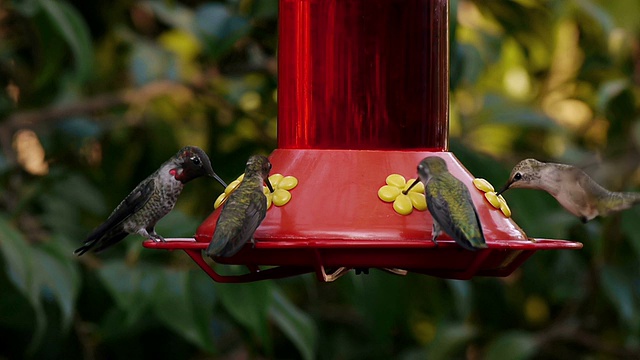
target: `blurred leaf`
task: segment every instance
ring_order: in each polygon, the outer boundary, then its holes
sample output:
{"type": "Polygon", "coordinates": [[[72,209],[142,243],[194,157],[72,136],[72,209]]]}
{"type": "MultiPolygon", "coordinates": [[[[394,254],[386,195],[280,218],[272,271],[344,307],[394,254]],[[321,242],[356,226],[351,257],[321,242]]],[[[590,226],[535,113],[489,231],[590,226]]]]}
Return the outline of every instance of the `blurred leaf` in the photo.
{"type": "Polygon", "coordinates": [[[16,1],[12,1],[11,3],[12,8],[13,7],[19,12],[26,16],[32,16],[37,12],[38,8],[38,4],[39,0],[20,0],[16,1]]]}
{"type": "Polygon", "coordinates": [[[271,344],[271,338],[268,331],[267,320],[268,311],[271,306],[272,298],[270,294],[272,290],[272,283],[265,281],[258,281],[258,282],[235,284],[226,284],[216,283],[214,284],[221,303],[230,315],[239,323],[248,329],[266,348],[270,348],[271,344]]]}
{"type": "Polygon", "coordinates": [[[474,45],[459,43],[452,49],[451,80],[451,89],[453,90],[457,88],[460,83],[469,84],[473,84],[478,81],[484,69],[485,64],[480,52],[474,45]]]}
{"type": "Polygon", "coordinates": [[[453,294],[456,306],[456,309],[460,317],[460,318],[464,319],[468,318],[470,314],[473,307],[473,300],[471,283],[466,281],[454,280],[448,280],[446,281],[450,288],[453,294]]]}
{"type": "Polygon", "coordinates": [[[484,358],[486,360],[499,360],[507,358],[514,360],[524,360],[532,357],[535,352],[536,347],[536,343],[533,337],[529,334],[517,331],[512,331],[499,337],[490,343],[484,358]]]}
{"type": "Polygon", "coordinates": [[[129,266],[122,260],[112,260],[106,263],[99,270],[99,275],[104,285],[111,295],[120,309],[124,310],[127,316],[125,320],[126,324],[132,324],[139,320],[141,316],[151,305],[159,282],[159,275],[162,271],[162,267],[148,265],[142,266],[129,266]]]}
{"type": "Polygon", "coordinates": [[[427,358],[434,360],[443,360],[457,358],[464,353],[467,345],[476,335],[477,331],[474,327],[467,325],[446,325],[444,324],[439,326],[438,325],[436,337],[428,347],[427,358]]]}
{"type": "Polygon", "coordinates": [[[61,181],[55,183],[52,191],[62,199],[64,199],[70,206],[74,206],[91,213],[97,215],[105,214],[107,210],[103,197],[100,191],[87,180],[87,179],[76,174],[72,174],[61,181]]]}
{"type": "Polygon", "coordinates": [[[232,14],[225,5],[217,3],[209,3],[201,6],[196,10],[195,20],[198,31],[195,35],[199,35],[207,46],[208,53],[215,59],[219,58],[228,52],[238,39],[248,34],[250,30],[250,23],[246,18],[232,14]]]}
{"type": "Polygon", "coordinates": [[[150,7],[158,18],[170,25],[194,33],[194,12],[180,3],[156,0],[142,2],[150,7]]]}
{"type": "Polygon", "coordinates": [[[626,90],[629,85],[628,79],[615,79],[606,82],[601,85],[598,90],[597,99],[597,107],[602,113],[606,112],[607,107],[611,100],[619,95],[626,90]]]}
{"type": "Polygon", "coordinates": [[[74,117],[59,123],[58,126],[61,130],[72,137],[81,139],[85,138],[98,137],[102,131],[102,127],[95,122],[88,118],[80,117],[74,117]]]}
{"type": "Polygon", "coordinates": [[[601,270],[600,275],[602,288],[605,294],[613,304],[621,320],[632,326],[637,325],[638,318],[636,310],[637,306],[632,286],[632,280],[628,277],[626,272],[612,266],[604,266],[601,270]]]}
{"type": "Polygon", "coordinates": [[[34,260],[32,251],[26,240],[4,217],[0,216],[0,249],[6,265],[6,271],[10,280],[28,301],[35,313],[36,323],[30,346],[30,351],[34,351],[42,339],[46,324],[46,319],[40,296],[40,287],[38,283],[37,275],[34,272],[34,260]]]}
{"type": "Polygon", "coordinates": [[[640,208],[635,207],[621,213],[621,227],[623,232],[629,239],[630,244],[635,251],[636,257],[640,258],[640,231],[638,228],[638,219],[640,219],[640,208]]]}
{"type": "Polygon", "coordinates": [[[278,0],[258,0],[252,2],[251,15],[255,18],[270,18],[278,16],[278,0]]]}
{"type": "Polygon", "coordinates": [[[78,294],[80,283],[80,277],[76,263],[70,261],[71,254],[67,252],[56,243],[52,242],[38,248],[34,248],[33,254],[38,281],[47,291],[49,291],[59,305],[62,315],[62,319],[63,331],[68,331],[74,315],[74,306],[78,294]]]}
{"type": "Polygon", "coordinates": [[[200,272],[179,271],[170,269],[165,269],[162,274],[154,301],[155,312],[158,317],[165,325],[201,348],[211,353],[215,351],[213,344],[213,335],[211,329],[211,323],[213,319],[213,307],[215,298],[213,288],[209,279],[200,272]]]}
{"type": "Polygon", "coordinates": [[[232,15],[224,4],[218,3],[205,3],[198,8],[195,13],[195,24],[199,31],[206,35],[221,38],[226,36],[225,29],[225,24],[232,15]]]}
{"type": "Polygon", "coordinates": [[[602,8],[591,0],[577,0],[576,2],[580,7],[583,10],[588,14],[601,26],[603,31],[608,35],[614,28],[614,22],[609,14],[602,8]]]}
{"type": "Polygon", "coordinates": [[[197,228],[200,224],[200,221],[178,209],[173,209],[169,214],[159,221],[156,228],[157,232],[165,237],[193,237],[197,228]]]}
{"type": "Polygon", "coordinates": [[[484,97],[484,106],[477,116],[480,121],[496,124],[501,124],[519,126],[534,127],[559,130],[559,126],[550,118],[541,111],[524,104],[513,102],[502,96],[494,94],[489,94],[484,97]]]}
{"type": "Polygon", "coordinates": [[[40,6],[51,19],[57,30],[67,42],[73,54],[76,66],[76,74],[79,82],[84,82],[90,78],[93,66],[93,52],[92,43],[89,30],[80,13],[74,8],[66,2],[62,1],[46,0],[39,0],[40,6]]]}
{"type": "MultiPolygon", "coordinates": [[[[40,61],[41,65],[33,84],[34,88],[38,89],[51,83],[55,82],[60,80],[61,71],[65,71],[64,67],[68,65],[67,48],[64,37],[59,32],[56,25],[45,12],[39,12],[35,18],[34,24],[43,43],[48,45],[42,47],[42,52],[40,61]]],[[[39,0],[35,0],[37,3],[39,0]]]]}
{"type": "Polygon", "coordinates": [[[159,47],[144,43],[139,43],[134,48],[130,60],[130,70],[137,86],[147,84],[153,81],[166,79],[175,80],[179,80],[179,69],[176,55],[164,50],[159,47]]]}
{"type": "Polygon", "coordinates": [[[271,293],[272,303],[269,309],[269,313],[270,317],[299,350],[302,357],[307,360],[315,359],[315,351],[317,344],[317,329],[312,319],[306,314],[300,310],[284,296],[278,288],[274,287],[271,293]]]}

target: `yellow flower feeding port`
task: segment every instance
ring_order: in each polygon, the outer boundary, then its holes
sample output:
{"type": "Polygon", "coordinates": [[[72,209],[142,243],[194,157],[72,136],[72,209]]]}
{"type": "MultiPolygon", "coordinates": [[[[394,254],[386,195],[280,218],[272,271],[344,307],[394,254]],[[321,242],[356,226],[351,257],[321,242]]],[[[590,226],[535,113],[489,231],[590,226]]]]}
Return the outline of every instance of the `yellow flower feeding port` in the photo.
{"type": "Polygon", "coordinates": [[[473,177],[448,149],[448,93],[449,89],[448,0],[391,1],[387,0],[280,0],[278,64],[278,148],[271,154],[272,172],[294,176],[299,182],[286,206],[271,208],[255,234],[255,247],[249,244],[233,257],[214,259],[218,263],[247,265],[248,273],[238,276],[222,276],[202,258],[202,252],[211,240],[220,208],[216,209],[198,228],[194,239],[175,239],[165,242],[144,242],[147,248],[184,250],[217,282],[241,282],[277,278],[315,271],[320,281],[332,281],[350,269],[382,268],[398,274],[412,272],[448,278],[468,279],[474,276],[507,276],[538,250],[579,249],[582,243],[544,239],[530,239],[509,216],[511,210],[486,186],[476,190],[473,177]],[[464,250],[446,235],[439,236],[437,246],[431,241],[433,220],[422,201],[420,188],[405,195],[407,180],[417,177],[416,167],[426,156],[438,156],[445,160],[450,172],[468,187],[479,217],[488,248],[475,251],[464,250]]]}

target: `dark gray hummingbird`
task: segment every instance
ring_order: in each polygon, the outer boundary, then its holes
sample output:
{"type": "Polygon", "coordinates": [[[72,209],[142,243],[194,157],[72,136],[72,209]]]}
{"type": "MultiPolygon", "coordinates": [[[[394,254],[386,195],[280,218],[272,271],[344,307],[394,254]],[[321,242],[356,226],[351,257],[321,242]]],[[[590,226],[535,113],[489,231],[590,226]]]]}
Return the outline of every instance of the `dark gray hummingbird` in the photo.
{"type": "Polygon", "coordinates": [[[626,192],[612,192],[604,188],[597,183],[582,170],[571,165],[552,163],[546,163],[533,159],[524,159],[513,168],[507,183],[498,194],[502,193],[511,188],[524,188],[544,190],[550,194],[569,212],[580,218],[582,222],[586,222],[600,215],[604,216],[610,213],[623,210],[640,203],[640,193],[626,192]]]}
{"type": "Polygon", "coordinates": [[[268,179],[272,165],[265,156],[255,155],[248,159],[245,170],[244,177],[237,189],[231,193],[220,213],[212,239],[205,253],[208,257],[229,257],[234,255],[249,241],[255,244],[253,237],[256,230],[266,215],[267,209],[267,199],[264,193],[263,186],[265,182],[272,193],[274,191],[268,179]]]}
{"type": "MultiPolygon", "coordinates": [[[[478,215],[467,186],[449,172],[445,161],[439,157],[431,156],[422,160],[418,166],[418,175],[425,187],[425,195],[428,209],[432,216],[433,222],[432,241],[437,244],[436,240],[443,230],[458,244],[465,249],[473,251],[487,247],[478,215]]],[[[409,191],[417,182],[417,179],[405,192],[409,191]]]]}
{"type": "Polygon", "coordinates": [[[193,146],[186,146],[143,181],[120,203],[105,222],[92,231],[87,237],[83,246],[73,252],[79,256],[92,249],[97,252],[113,245],[125,238],[129,234],[136,233],[154,241],[164,241],[164,238],[155,232],[155,224],[172,210],[185,184],[192,180],[205,175],[215,178],[224,188],[228,185],[214,172],[207,154],[200,148],[193,146]]]}

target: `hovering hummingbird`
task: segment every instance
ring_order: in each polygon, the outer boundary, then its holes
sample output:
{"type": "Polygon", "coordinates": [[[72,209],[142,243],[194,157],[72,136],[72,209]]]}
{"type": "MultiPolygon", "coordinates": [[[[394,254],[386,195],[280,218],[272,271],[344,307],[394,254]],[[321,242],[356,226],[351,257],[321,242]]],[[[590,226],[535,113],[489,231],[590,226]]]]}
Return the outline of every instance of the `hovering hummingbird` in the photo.
{"type": "Polygon", "coordinates": [[[163,237],[157,234],[154,229],[157,222],[172,210],[185,184],[194,179],[205,175],[213,177],[226,188],[225,182],[213,171],[208,155],[200,148],[193,146],[188,146],[183,148],[174,156],[166,162],[155,172],[144,180],[118,205],[105,222],[92,231],[87,237],[83,246],[73,252],[79,256],[92,249],[97,252],[117,243],[130,234],[136,233],[156,241],[164,241],[163,237]]]}
{"type": "Polygon", "coordinates": [[[610,213],[623,210],[640,203],[640,193],[624,192],[611,192],[601,186],[580,169],[570,165],[553,163],[546,163],[533,159],[525,159],[517,164],[512,170],[508,181],[498,194],[502,193],[511,188],[524,188],[544,190],[554,197],[566,210],[578,217],[585,223],[600,215],[605,216],[610,213]]]}
{"type": "Polygon", "coordinates": [[[263,183],[266,183],[270,191],[274,191],[268,178],[272,165],[265,156],[255,155],[248,159],[245,170],[244,177],[237,189],[231,193],[222,210],[217,221],[213,237],[205,253],[209,257],[221,256],[228,257],[235,255],[249,240],[255,244],[253,236],[257,228],[267,214],[267,200],[263,190],[263,183]]]}
{"type": "MultiPolygon", "coordinates": [[[[418,175],[425,187],[425,195],[427,202],[427,207],[433,218],[433,242],[437,244],[436,239],[443,231],[465,249],[473,251],[487,247],[482,228],[476,209],[473,204],[468,188],[458,179],[449,172],[445,161],[439,157],[431,156],[422,160],[418,166],[418,175]]],[[[418,181],[415,181],[405,192],[411,189],[418,181]]]]}

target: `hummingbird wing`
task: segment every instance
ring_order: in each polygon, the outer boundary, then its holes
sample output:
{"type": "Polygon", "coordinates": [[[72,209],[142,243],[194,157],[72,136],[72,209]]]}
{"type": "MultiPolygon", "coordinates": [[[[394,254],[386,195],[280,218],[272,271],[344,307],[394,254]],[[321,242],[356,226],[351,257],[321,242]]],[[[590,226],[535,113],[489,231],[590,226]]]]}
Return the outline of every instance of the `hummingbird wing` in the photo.
{"type": "Polygon", "coordinates": [[[220,256],[229,257],[235,255],[253,236],[256,230],[266,215],[267,207],[266,199],[261,186],[260,191],[252,192],[250,201],[247,207],[241,228],[236,236],[230,240],[220,254],[220,256]]]}
{"type": "Polygon", "coordinates": [[[451,175],[451,179],[445,182],[434,180],[430,181],[425,188],[425,192],[427,197],[427,206],[434,220],[439,224],[443,231],[456,241],[459,245],[468,250],[474,251],[478,248],[486,248],[486,243],[482,231],[476,209],[473,205],[468,189],[463,183],[451,175]]]}
{"type": "Polygon", "coordinates": [[[87,237],[83,246],[73,252],[79,256],[95,247],[95,251],[100,251],[118,242],[129,234],[124,230],[122,225],[125,220],[138,211],[148,202],[155,188],[155,179],[151,176],[138,185],[116,208],[105,222],[92,231],[87,237]]]}

